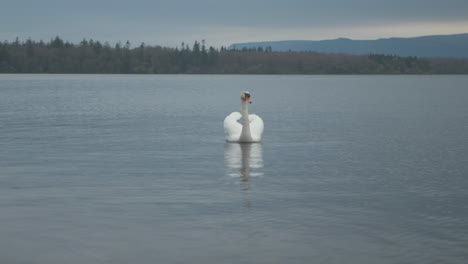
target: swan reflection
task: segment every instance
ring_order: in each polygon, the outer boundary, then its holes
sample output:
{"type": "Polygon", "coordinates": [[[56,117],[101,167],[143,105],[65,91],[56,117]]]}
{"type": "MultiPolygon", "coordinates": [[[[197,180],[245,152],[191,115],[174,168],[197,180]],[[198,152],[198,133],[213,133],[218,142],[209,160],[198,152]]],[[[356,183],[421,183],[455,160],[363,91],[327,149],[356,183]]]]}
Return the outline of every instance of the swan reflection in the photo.
{"type": "Polygon", "coordinates": [[[249,190],[249,178],[254,177],[263,176],[262,167],[263,169],[262,145],[259,143],[244,143],[240,144],[232,143],[226,143],[224,147],[224,158],[226,169],[226,175],[232,177],[239,177],[244,190],[249,190]]]}

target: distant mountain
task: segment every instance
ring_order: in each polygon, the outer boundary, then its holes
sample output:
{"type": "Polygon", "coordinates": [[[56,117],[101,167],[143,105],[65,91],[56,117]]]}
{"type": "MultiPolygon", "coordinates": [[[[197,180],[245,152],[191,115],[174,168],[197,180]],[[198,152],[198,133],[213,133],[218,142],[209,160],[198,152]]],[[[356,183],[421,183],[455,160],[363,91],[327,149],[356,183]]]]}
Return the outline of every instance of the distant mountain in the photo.
{"type": "Polygon", "coordinates": [[[341,38],[330,40],[313,41],[303,40],[270,41],[232,44],[229,48],[231,49],[256,48],[260,47],[265,48],[270,47],[274,51],[310,51],[322,53],[366,54],[380,54],[404,56],[431,57],[468,58],[468,33],[463,34],[447,35],[437,35],[407,38],[388,38],[373,40],[356,40],[341,38]]]}

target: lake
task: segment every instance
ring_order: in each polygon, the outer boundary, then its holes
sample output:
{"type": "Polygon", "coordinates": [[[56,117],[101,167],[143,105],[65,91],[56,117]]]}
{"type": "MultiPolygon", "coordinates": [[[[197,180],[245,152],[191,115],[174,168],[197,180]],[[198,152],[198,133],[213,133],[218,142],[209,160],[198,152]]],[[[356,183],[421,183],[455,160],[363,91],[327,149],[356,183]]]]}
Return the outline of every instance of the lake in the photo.
{"type": "Polygon", "coordinates": [[[468,76],[272,76],[214,75],[0,75],[0,263],[30,263],[96,263],[450,263],[467,263],[468,252],[468,76]],[[240,93],[243,89],[251,92],[253,102],[248,109],[264,119],[265,129],[262,144],[226,144],[223,132],[223,118],[234,111],[240,111],[240,93]]]}

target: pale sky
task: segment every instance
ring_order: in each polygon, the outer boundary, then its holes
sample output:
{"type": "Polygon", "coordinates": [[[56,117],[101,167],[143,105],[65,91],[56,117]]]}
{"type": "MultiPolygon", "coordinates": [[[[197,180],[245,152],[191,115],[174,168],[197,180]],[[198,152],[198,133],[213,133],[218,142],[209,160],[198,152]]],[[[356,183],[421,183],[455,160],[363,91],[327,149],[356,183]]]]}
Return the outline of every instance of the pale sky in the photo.
{"type": "Polygon", "coordinates": [[[113,42],[130,40],[133,47],[143,42],[149,45],[179,46],[182,41],[192,44],[196,40],[206,39],[206,45],[218,47],[243,42],[278,40],[319,40],[343,37],[355,39],[375,39],[379,38],[468,33],[468,0],[447,0],[443,1],[427,0],[328,0],[324,1],[308,0],[227,0],[136,0],[128,1],[118,0],[110,1],[88,0],[0,0],[0,40],[13,40],[17,37],[23,40],[29,38],[47,41],[57,35],[66,40],[77,43],[84,38],[113,42]]]}

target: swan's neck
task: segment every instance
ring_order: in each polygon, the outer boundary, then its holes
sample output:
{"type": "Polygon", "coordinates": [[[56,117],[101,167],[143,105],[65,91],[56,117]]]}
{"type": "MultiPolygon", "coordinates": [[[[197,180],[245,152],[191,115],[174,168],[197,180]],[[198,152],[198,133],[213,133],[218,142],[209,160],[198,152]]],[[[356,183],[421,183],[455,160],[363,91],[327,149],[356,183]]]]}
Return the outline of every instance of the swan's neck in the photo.
{"type": "Polygon", "coordinates": [[[249,127],[249,121],[248,114],[249,116],[248,110],[248,106],[246,102],[244,101],[241,102],[242,107],[241,107],[243,123],[243,127],[249,127]]]}
{"type": "Polygon", "coordinates": [[[252,140],[250,130],[250,124],[248,114],[249,116],[248,110],[248,106],[246,102],[242,100],[241,103],[242,123],[242,130],[240,138],[241,143],[242,142],[251,142],[252,140]]]}

